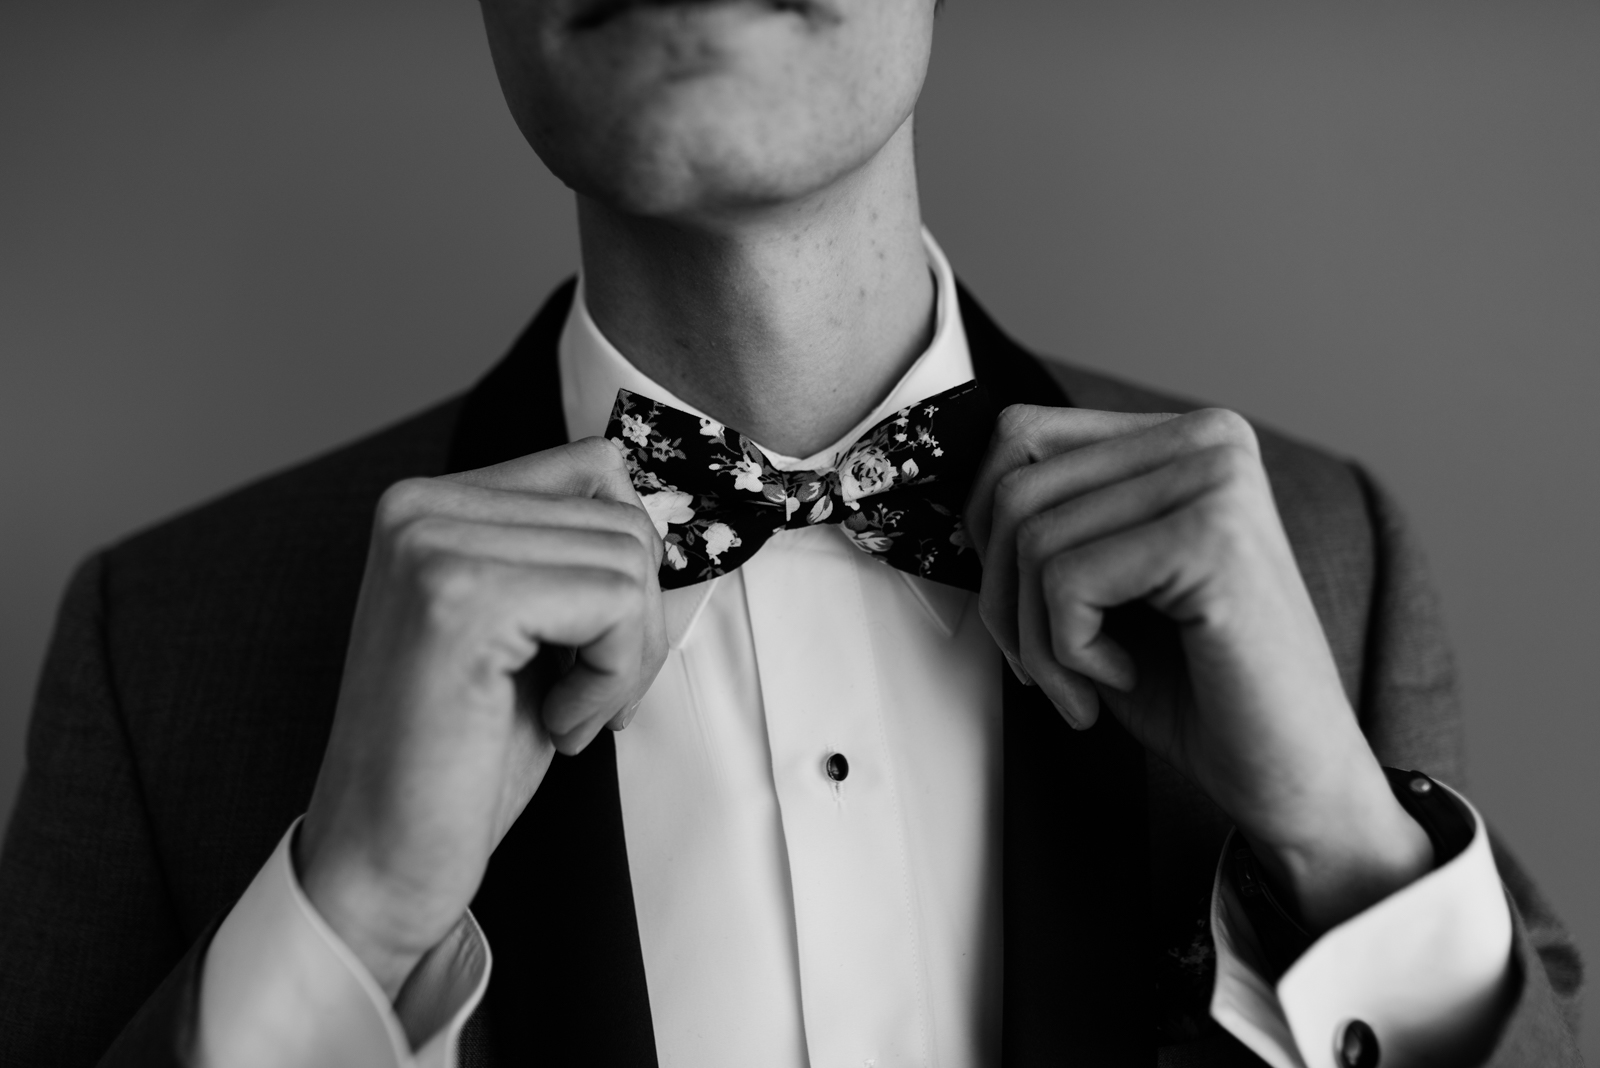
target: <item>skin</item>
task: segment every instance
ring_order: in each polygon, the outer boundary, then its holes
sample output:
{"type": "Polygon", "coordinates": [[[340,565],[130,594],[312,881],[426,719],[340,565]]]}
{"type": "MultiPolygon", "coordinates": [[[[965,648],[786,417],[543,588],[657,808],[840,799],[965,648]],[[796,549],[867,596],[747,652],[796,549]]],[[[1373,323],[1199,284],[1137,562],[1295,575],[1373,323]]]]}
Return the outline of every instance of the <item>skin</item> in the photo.
{"type": "Polygon", "coordinates": [[[591,29],[572,28],[597,10],[594,0],[484,0],[491,49],[513,116],[546,165],[576,191],[587,299],[598,326],[640,369],[691,403],[786,455],[804,456],[831,443],[864,416],[924,348],[931,334],[933,290],[921,240],[910,121],[931,48],[933,13],[931,0],[821,0],[790,11],[759,2],[701,3],[636,8],[591,29]]]}
{"type": "MultiPolygon", "coordinates": [[[[605,0],[482,0],[491,49],[510,109],[533,148],[576,193],[587,295],[598,326],[641,369],[708,414],[789,455],[805,455],[839,438],[885,395],[930,338],[934,294],[921,241],[910,124],[932,42],[931,0],[711,1],[628,7],[605,0]]],[[[1229,412],[1156,417],[1016,406],[1003,414],[968,508],[968,521],[985,557],[981,615],[1018,674],[1042,687],[1073,726],[1089,726],[1103,704],[1145,744],[1192,778],[1236,821],[1314,930],[1324,930],[1411,881],[1432,863],[1427,838],[1395,802],[1353,716],[1278,518],[1249,426],[1229,412]]],[[[391,996],[467,910],[494,848],[537,789],[555,752],[577,753],[607,724],[621,728],[665,659],[656,537],[610,444],[591,439],[488,469],[394,486],[379,506],[332,733],[294,856],[307,897],[391,996]]]]}

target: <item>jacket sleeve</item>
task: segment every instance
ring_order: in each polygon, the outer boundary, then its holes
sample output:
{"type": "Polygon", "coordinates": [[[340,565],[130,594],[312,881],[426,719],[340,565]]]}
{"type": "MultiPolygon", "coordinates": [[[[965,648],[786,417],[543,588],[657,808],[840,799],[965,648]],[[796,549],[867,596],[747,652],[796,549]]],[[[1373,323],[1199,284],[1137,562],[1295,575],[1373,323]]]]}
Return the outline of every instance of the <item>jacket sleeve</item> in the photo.
{"type": "MultiPolygon", "coordinates": [[[[1359,706],[1362,726],[1383,765],[1423,771],[1458,788],[1464,786],[1463,728],[1454,669],[1437,603],[1420,549],[1389,496],[1363,471],[1358,470],[1374,529],[1376,566],[1359,706]]],[[[1582,1066],[1576,1038],[1582,971],[1575,943],[1521,867],[1491,832],[1496,864],[1513,914],[1512,973],[1499,1031],[1483,1064],[1493,1068],[1582,1066]]]]}
{"type": "Polygon", "coordinates": [[[80,567],[68,587],[43,669],[29,730],[24,780],[0,855],[0,1064],[55,1066],[184,1064],[192,1041],[200,966],[210,930],[194,941],[182,935],[162,872],[129,739],[120,715],[106,646],[102,559],[96,556],[80,567]]]}

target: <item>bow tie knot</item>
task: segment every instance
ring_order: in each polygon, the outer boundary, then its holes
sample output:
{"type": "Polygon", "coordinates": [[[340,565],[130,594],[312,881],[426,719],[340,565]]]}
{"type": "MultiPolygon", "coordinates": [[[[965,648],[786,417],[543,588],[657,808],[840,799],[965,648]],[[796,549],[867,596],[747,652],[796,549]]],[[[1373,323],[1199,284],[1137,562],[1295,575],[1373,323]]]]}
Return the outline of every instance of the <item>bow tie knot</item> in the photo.
{"type": "Polygon", "coordinates": [[[773,533],[820,524],[838,524],[856,547],[902,570],[951,585],[976,590],[981,571],[962,524],[961,511],[991,420],[977,383],[970,382],[895,412],[875,425],[824,469],[781,471],[751,439],[711,419],[698,417],[626,390],[620,390],[605,435],[622,449],[633,485],[662,538],[666,549],[659,577],[663,588],[681,587],[721,575],[742,565],[773,533]]]}

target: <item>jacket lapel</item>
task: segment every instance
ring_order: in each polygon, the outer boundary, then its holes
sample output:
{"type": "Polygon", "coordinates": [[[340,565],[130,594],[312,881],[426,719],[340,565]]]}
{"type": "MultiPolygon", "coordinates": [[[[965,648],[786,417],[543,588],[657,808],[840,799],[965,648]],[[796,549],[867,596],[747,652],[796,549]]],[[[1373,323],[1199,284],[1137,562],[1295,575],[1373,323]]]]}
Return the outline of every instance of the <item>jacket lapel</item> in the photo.
{"type": "MultiPolygon", "coordinates": [[[[472,909],[497,957],[473,1043],[464,1034],[462,1047],[488,1045],[486,1061],[523,1064],[535,1050],[541,1065],[594,1064],[652,1068],[658,1063],[626,852],[613,737],[605,731],[578,757],[557,756],[539,790],[495,852],[472,909]]],[[[556,348],[576,287],[570,280],[554,293],[508,354],[467,396],[452,445],[450,470],[465,470],[488,465],[567,443],[556,348]]]]}
{"type": "MultiPolygon", "coordinates": [[[[1002,1062],[1005,1067],[1154,1065],[1148,932],[1148,841],[1143,750],[1107,715],[1090,731],[1073,732],[1037,689],[1023,688],[1007,671],[1004,680],[1004,909],[1002,1062]]],[[[497,1061],[519,1060],[535,1049],[547,1064],[592,1063],[652,1068],[657,1061],[624,836],[613,738],[606,731],[578,758],[557,757],[543,785],[495,853],[473,908],[498,958],[484,1008],[479,1012],[497,1061]]],[[[507,356],[468,395],[451,449],[451,471],[484,466],[566,443],[556,351],[575,287],[570,281],[555,292],[507,356]]],[[[1007,338],[963,289],[960,302],[977,377],[997,407],[1022,402],[1065,406],[1069,400],[1037,360],[1007,338]]]]}
{"type": "MultiPolygon", "coordinates": [[[[1108,714],[1087,732],[1072,731],[1039,689],[1024,687],[1004,668],[1003,768],[1004,782],[1002,1064],[1009,1068],[1072,1065],[1096,1066],[1154,1065],[1154,1031],[1148,1019],[1153,993],[1148,964],[1148,846],[1144,752],[1108,714]]],[[[1069,400],[1038,360],[1005,335],[963,288],[960,303],[976,375],[997,409],[1014,402],[1067,407],[1069,400]]]]}

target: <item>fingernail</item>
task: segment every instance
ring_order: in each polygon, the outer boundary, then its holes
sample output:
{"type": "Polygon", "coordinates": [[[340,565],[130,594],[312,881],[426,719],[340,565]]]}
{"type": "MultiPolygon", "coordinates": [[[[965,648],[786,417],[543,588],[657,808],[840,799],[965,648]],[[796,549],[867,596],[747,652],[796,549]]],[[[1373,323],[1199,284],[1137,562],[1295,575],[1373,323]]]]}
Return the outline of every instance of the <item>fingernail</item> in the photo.
{"type": "Polygon", "coordinates": [[[1058,702],[1054,698],[1050,698],[1052,704],[1056,708],[1058,712],[1073,730],[1083,730],[1082,724],[1078,717],[1066,706],[1058,702]]]}
{"type": "Polygon", "coordinates": [[[1018,681],[1025,686],[1035,686],[1034,682],[1020,664],[1009,652],[1002,650],[1006,660],[1018,681]]]}

